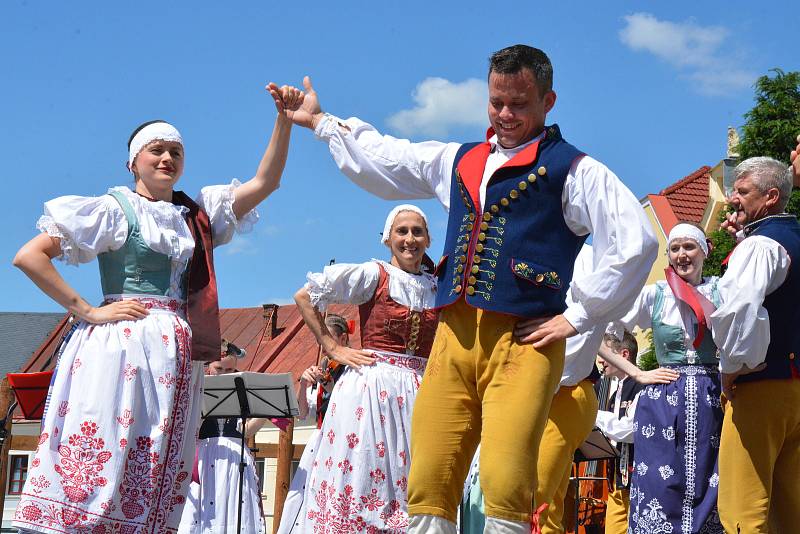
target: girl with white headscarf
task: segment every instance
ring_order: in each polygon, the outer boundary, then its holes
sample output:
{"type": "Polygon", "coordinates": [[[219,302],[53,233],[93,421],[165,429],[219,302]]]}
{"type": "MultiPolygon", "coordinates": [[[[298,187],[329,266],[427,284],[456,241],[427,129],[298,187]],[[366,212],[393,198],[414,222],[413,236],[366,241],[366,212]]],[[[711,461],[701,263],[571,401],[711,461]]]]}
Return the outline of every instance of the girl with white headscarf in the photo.
{"type": "Polygon", "coordinates": [[[391,251],[391,261],[374,260],[361,264],[338,264],[326,267],[321,273],[308,273],[308,283],[294,295],[301,314],[327,356],[337,364],[348,366],[335,385],[329,402],[328,413],[315,439],[307,444],[292,486],[302,490],[302,498],[289,499],[281,517],[278,533],[339,532],[405,532],[408,525],[407,502],[407,480],[410,462],[410,437],[412,409],[431,347],[437,323],[437,312],[433,310],[436,291],[436,279],[422,269],[422,262],[430,240],[425,214],[414,205],[401,205],[392,210],[387,218],[381,240],[391,251]],[[324,326],[321,313],[330,303],[346,303],[359,305],[361,351],[340,345],[324,326]]]}
{"type": "Polygon", "coordinates": [[[665,272],[667,280],[643,288],[632,309],[620,321],[627,330],[652,328],[653,344],[659,365],[677,370],[681,375],[674,383],[648,385],[640,395],[634,418],[634,443],[635,453],[630,490],[629,532],[636,534],[656,532],[692,533],[724,533],[716,509],[718,480],[717,461],[722,420],[718,366],[718,352],[711,335],[707,318],[720,302],[716,277],[702,277],[702,268],[709,251],[709,244],[702,230],[691,223],[679,223],[670,231],[667,249],[669,265],[665,272]]]}
{"type": "MultiPolygon", "coordinates": [[[[219,359],[220,349],[218,314],[212,248],[229,242],[235,232],[247,232],[259,218],[253,209],[277,187],[286,161],[291,123],[285,112],[299,108],[304,94],[293,87],[267,86],[278,110],[273,136],[252,180],[203,188],[195,200],[173,189],[184,169],[184,142],[177,128],[163,121],[146,122],[134,132],[128,144],[128,169],[135,177],[135,188],[115,187],[99,197],[64,196],[47,202],[37,227],[43,232],[22,247],[13,261],[48,295],[78,318],[77,327],[62,352],[52,379],[38,446],[12,524],[23,532],[49,533],[124,532],[151,534],[177,531],[189,485],[195,450],[201,398],[202,360],[219,359]],[[86,301],[60,276],[51,261],[58,258],[73,266],[98,259],[105,302],[95,307],[86,301]]],[[[225,532],[235,530],[235,524],[222,527],[225,532]]]]}

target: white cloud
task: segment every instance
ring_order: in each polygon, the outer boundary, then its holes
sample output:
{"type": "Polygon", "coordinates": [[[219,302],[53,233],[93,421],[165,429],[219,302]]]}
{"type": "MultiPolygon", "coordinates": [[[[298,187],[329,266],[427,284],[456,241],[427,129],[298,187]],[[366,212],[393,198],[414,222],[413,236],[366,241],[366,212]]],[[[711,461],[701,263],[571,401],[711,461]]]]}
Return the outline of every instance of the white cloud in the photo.
{"type": "Polygon", "coordinates": [[[278,235],[280,231],[280,227],[276,225],[270,224],[265,224],[259,228],[259,234],[268,237],[278,235]]]}
{"type": "Polygon", "coordinates": [[[412,95],[415,105],[412,109],[402,110],[388,117],[387,124],[402,136],[422,135],[437,137],[447,136],[450,127],[479,126],[488,126],[487,109],[487,86],[485,81],[471,78],[461,82],[452,82],[446,79],[437,77],[428,77],[418,84],[412,95]]]}
{"type": "Polygon", "coordinates": [[[698,91],[705,94],[716,95],[724,94],[750,87],[756,78],[756,74],[738,67],[733,57],[726,53],[722,46],[731,32],[722,26],[702,26],[691,20],[679,23],[660,20],[648,13],[636,13],[624,17],[626,25],[619,33],[620,40],[632,50],[649,52],[679,70],[682,76],[694,83],[698,91]]]}
{"type": "Polygon", "coordinates": [[[223,248],[225,254],[230,256],[233,255],[247,255],[254,254],[256,250],[255,246],[250,239],[239,235],[235,235],[231,242],[223,248]]]}

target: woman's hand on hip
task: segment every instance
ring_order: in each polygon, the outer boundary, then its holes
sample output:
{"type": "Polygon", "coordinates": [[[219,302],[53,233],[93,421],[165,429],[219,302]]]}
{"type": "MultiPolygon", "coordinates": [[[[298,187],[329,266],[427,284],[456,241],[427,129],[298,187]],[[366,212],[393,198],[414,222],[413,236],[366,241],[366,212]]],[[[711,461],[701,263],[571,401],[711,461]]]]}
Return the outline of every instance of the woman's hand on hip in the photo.
{"type": "Polygon", "coordinates": [[[137,301],[129,300],[122,300],[98,307],[93,307],[81,318],[92,324],[102,324],[126,320],[138,320],[146,317],[149,313],[146,307],[137,301]]]}

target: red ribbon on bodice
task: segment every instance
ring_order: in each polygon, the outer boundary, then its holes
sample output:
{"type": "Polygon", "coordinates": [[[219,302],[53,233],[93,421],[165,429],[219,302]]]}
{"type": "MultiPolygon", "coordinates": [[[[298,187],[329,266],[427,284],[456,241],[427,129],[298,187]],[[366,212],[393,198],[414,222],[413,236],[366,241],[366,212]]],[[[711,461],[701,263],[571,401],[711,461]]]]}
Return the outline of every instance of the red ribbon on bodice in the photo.
{"type": "Polygon", "coordinates": [[[185,218],[195,242],[195,246],[189,269],[187,288],[187,319],[192,331],[191,359],[197,361],[215,361],[220,359],[221,339],[217,287],[214,268],[212,235],[209,217],[203,209],[182,191],[173,191],[172,203],[189,208],[185,218]]]}
{"type": "Polygon", "coordinates": [[[708,323],[708,317],[716,309],[713,303],[701,294],[695,287],[688,283],[678,275],[678,273],[670,266],[665,269],[665,278],[676,299],[681,301],[688,305],[695,315],[698,323],[698,329],[692,346],[697,349],[701,344],[706,332],[709,328],[708,323]]]}

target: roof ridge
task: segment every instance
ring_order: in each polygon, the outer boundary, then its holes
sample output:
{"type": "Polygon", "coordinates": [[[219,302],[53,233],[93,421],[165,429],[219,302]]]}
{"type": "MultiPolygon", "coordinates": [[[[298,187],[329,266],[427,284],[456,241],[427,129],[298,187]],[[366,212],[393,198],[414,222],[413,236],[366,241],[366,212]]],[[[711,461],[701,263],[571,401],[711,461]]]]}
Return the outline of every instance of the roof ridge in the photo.
{"type": "Polygon", "coordinates": [[[699,168],[675,183],[662,190],[659,194],[665,196],[673,193],[699,178],[706,176],[704,175],[710,174],[711,168],[709,165],[704,165],[699,168]]]}

